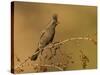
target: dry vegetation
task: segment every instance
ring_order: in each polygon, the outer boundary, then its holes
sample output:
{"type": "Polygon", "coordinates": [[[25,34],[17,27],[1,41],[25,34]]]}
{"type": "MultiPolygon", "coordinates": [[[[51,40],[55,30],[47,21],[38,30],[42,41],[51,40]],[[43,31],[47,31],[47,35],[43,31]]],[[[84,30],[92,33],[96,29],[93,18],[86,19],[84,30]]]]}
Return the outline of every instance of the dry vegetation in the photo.
{"type": "MultiPolygon", "coordinates": [[[[86,40],[91,42],[89,43],[93,43],[95,46],[97,43],[97,41],[89,37],[75,37],[77,38],[73,38],[67,39],[63,41],[58,42],[54,42],[50,44],[46,47],[44,48],[43,53],[40,54],[38,58],[38,60],[42,63],[38,63],[34,64],[32,63],[35,62],[30,60],[31,56],[27,58],[23,61],[21,61],[21,59],[16,56],[15,57],[17,58],[15,58],[19,64],[17,66],[16,65],[14,70],[16,73],[20,73],[25,71],[24,68],[26,63],[28,66],[32,66],[34,71],[32,72],[41,72],[52,71],[53,68],[53,72],[55,70],[62,71],[67,70],[68,67],[70,67],[69,64],[73,64],[78,61],[74,61],[73,58],[73,53],[69,54],[65,54],[67,55],[63,54],[63,53],[61,49],[61,46],[64,45],[66,45],[64,44],[70,42],[68,41],[73,41],[74,43],[74,40],[86,40]],[[57,57],[58,53],[56,52],[60,52],[60,55],[58,56],[62,56],[62,60],[66,60],[68,62],[61,62],[63,61],[56,63],[55,63],[51,61],[57,59],[57,57]],[[51,52],[47,53],[49,52],[45,52],[49,50],[51,52]],[[45,63],[47,61],[50,63],[45,63]]],[[[89,62],[89,57],[88,57],[84,54],[83,50],[79,50],[80,54],[80,56],[79,54],[81,63],[83,69],[86,69],[88,65],[88,64],[90,61],[89,62]]],[[[41,50],[40,51],[41,53],[41,50]]]]}

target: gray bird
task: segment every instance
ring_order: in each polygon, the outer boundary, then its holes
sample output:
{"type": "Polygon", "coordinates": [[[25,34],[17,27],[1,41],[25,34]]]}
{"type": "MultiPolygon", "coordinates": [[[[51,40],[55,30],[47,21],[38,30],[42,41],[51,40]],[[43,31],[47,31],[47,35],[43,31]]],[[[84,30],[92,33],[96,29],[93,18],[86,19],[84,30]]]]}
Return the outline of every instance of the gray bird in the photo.
{"type": "Polygon", "coordinates": [[[42,31],[40,39],[38,43],[38,47],[33,55],[32,54],[31,60],[35,61],[37,58],[40,52],[39,50],[43,49],[45,47],[50,43],[52,43],[55,33],[55,29],[58,24],[58,18],[57,14],[54,14],[52,17],[51,21],[50,22],[44,31],[42,31]]]}

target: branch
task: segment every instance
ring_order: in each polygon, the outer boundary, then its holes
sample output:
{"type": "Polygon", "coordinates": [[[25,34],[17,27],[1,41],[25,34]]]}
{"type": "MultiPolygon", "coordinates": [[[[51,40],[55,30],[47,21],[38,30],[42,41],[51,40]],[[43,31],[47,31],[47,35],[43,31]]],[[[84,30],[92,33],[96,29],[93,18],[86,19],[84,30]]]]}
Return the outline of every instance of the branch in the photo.
{"type": "Polygon", "coordinates": [[[77,40],[85,40],[92,41],[95,45],[97,43],[94,39],[87,37],[75,37],[77,38],[73,38],[67,39],[56,44],[55,45],[55,46],[60,45],[62,45],[66,43],[67,42],[77,40]]]}

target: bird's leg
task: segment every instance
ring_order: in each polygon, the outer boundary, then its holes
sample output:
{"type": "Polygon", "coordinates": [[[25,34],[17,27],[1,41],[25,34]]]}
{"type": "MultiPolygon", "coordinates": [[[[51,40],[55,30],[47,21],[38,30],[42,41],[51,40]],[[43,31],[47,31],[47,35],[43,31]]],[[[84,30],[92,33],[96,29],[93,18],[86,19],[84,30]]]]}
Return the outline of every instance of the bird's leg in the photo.
{"type": "Polygon", "coordinates": [[[50,59],[54,57],[56,55],[57,49],[60,49],[60,46],[59,45],[55,46],[56,43],[60,43],[58,42],[52,42],[52,47],[50,48],[51,54],[52,55],[48,58],[50,59]],[[52,50],[53,50],[53,51],[52,52],[52,50]]]}
{"type": "Polygon", "coordinates": [[[60,42],[52,42],[52,46],[53,47],[50,49],[52,53],[52,49],[53,48],[55,50],[54,53],[55,56],[56,52],[56,50],[60,48],[61,47],[57,45],[57,46],[54,45],[60,42]]]}
{"type": "Polygon", "coordinates": [[[51,56],[52,54],[52,49],[50,48],[51,56]]]}
{"type": "Polygon", "coordinates": [[[41,54],[42,55],[44,49],[42,47],[40,52],[41,54]]]}
{"type": "Polygon", "coordinates": [[[53,50],[54,44],[52,43],[48,44],[51,46],[49,50],[50,50],[51,54],[49,58],[47,59],[49,60],[53,57],[53,53],[52,48],[53,50]]]}
{"type": "MultiPolygon", "coordinates": [[[[53,54],[55,57],[57,49],[60,49],[60,46],[58,45],[56,46],[54,46],[54,54],[53,54]]],[[[60,42],[54,42],[54,45],[58,43],[60,42]]]]}

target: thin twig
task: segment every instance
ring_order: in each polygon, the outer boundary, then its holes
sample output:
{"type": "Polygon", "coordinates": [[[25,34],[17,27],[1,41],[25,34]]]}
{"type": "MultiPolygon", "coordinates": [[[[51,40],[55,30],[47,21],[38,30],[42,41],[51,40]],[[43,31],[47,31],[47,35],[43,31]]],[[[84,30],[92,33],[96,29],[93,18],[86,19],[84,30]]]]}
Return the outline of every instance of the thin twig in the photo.
{"type": "Polygon", "coordinates": [[[77,38],[73,38],[67,39],[65,40],[55,44],[55,46],[58,45],[62,45],[69,41],[80,40],[86,40],[94,42],[92,43],[97,42],[91,38],[87,37],[75,37],[77,38]]]}

